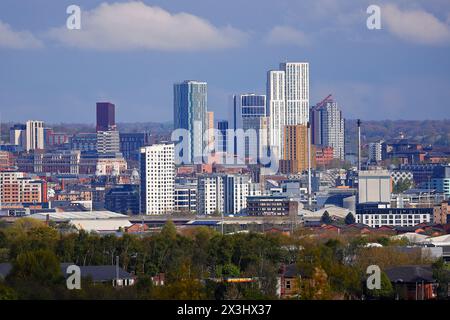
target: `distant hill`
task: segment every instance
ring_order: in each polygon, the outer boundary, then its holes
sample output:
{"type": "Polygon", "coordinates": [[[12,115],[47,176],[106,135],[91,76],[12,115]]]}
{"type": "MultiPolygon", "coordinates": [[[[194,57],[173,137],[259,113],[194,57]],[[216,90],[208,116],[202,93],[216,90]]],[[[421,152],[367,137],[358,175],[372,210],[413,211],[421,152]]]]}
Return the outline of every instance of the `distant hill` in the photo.
{"type": "MultiPolygon", "coordinates": [[[[368,120],[362,122],[362,141],[364,144],[382,139],[387,140],[398,137],[401,132],[407,137],[411,138],[425,145],[431,144],[437,147],[450,147],[450,119],[443,120],[392,120],[374,121],[368,120]]],[[[118,127],[121,132],[141,132],[148,131],[155,134],[167,134],[171,132],[172,128],[172,123],[168,122],[164,123],[150,122],[138,122],[134,123],[118,123],[118,127]]],[[[70,124],[66,123],[54,124],[46,124],[46,126],[53,128],[55,132],[65,132],[72,134],[79,132],[94,132],[95,128],[93,124],[70,124]]],[[[348,143],[353,145],[356,141],[356,120],[346,120],[346,139],[348,143]]],[[[9,141],[9,129],[14,123],[1,123],[1,137],[4,142],[9,141]]]]}
{"type": "MultiPolygon", "coordinates": [[[[445,119],[443,120],[403,120],[363,121],[361,129],[362,135],[362,142],[367,143],[377,141],[382,139],[387,140],[399,137],[401,133],[407,138],[413,139],[425,145],[432,144],[433,146],[450,147],[450,119],[445,119]]],[[[356,132],[356,120],[346,120],[346,134],[348,138],[348,141],[356,141],[357,137],[356,132]]]]}

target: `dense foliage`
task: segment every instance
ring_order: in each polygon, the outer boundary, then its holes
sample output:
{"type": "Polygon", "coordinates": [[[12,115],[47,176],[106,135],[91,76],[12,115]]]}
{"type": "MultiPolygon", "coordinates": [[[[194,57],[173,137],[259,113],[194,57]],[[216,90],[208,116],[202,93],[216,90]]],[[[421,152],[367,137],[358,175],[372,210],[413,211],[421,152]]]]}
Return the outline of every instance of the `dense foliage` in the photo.
{"type": "Polygon", "coordinates": [[[94,233],[79,232],[75,233],[65,232],[29,218],[23,218],[8,226],[0,225],[0,262],[10,262],[13,268],[7,278],[0,281],[0,299],[221,299],[276,299],[277,277],[282,264],[296,264],[301,278],[298,295],[302,299],[359,299],[363,293],[363,283],[367,266],[376,263],[382,268],[395,265],[421,263],[421,258],[402,254],[390,247],[393,243],[387,237],[367,238],[359,235],[347,238],[340,236],[317,238],[302,228],[291,236],[279,234],[239,233],[224,235],[209,228],[197,228],[189,229],[181,234],[176,229],[173,223],[169,221],[158,234],[141,236],[126,234],[120,237],[112,235],[101,236],[94,233]],[[94,284],[90,279],[82,279],[82,290],[67,290],[60,266],[60,262],[70,262],[79,265],[113,265],[117,255],[122,268],[136,275],[138,283],[134,286],[118,289],[108,284],[94,284]],[[258,280],[251,283],[226,283],[223,278],[248,277],[258,280]],[[165,286],[155,286],[150,278],[160,273],[165,273],[165,286]],[[387,246],[383,248],[369,248],[364,245],[369,241],[377,241],[387,246]]]}

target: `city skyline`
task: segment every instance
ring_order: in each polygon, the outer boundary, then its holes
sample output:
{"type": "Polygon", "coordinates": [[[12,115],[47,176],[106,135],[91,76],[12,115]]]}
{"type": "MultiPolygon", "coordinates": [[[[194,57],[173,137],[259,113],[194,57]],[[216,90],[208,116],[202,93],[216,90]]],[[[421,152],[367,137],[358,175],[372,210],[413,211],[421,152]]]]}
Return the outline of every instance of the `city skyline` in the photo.
{"type": "Polygon", "coordinates": [[[399,1],[393,5],[381,0],[382,30],[368,30],[366,26],[368,1],[343,1],[338,5],[325,0],[301,4],[286,0],[276,4],[265,1],[257,2],[262,9],[255,17],[242,19],[255,11],[254,4],[241,5],[240,12],[230,11],[233,6],[220,4],[219,7],[203,0],[198,0],[186,4],[169,1],[124,2],[115,0],[100,6],[101,1],[79,1],[82,12],[81,38],[66,37],[63,29],[68,1],[62,1],[56,5],[42,6],[5,1],[0,4],[0,65],[3,72],[0,76],[0,110],[2,122],[13,122],[45,116],[44,121],[51,123],[66,122],[87,123],[91,117],[91,105],[97,101],[110,101],[117,105],[117,118],[124,122],[144,121],[169,122],[171,118],[172,84],[182,80],[194,78],[208,83],[209,90],[208,109],[215,112],[217,119],[225,119],[229,109],[228,98],[241,91],[265,94],[266,73],[285,61],[308,61],[310,65],[310,107],[332,92],[348,119],[361,118],[371,120],[394,119],[441,119],[448,107],[442,101],[450,101],[450,64],[448,60],[450,29],[447,16],[450,11],[450,4],[443,1],[399,1]],[[153,31],[145,24],[146,18],[161,19],[161,42],[148,40],[138,47],[123,37],[122,33],[132,32],[139,38],[143,31],[153,31]],[[180,34],[196,46],[191,48],[185,41],[178,41],[179,33],[173,31],[183,17],[190,28],[180,34]],[[115,25],[128,21],[131,17],[140,25],[132,24],[133,29],[120,32],[115,25]],[[103,20],[93,20],[94,14],[103,19],[117,17],[110,26],[103,20]],[[99,37],[106,39],[102,47],[94,46],[99,37]],[[91,25],[99,22],[103,29],[94,32],[91,25]],[[429,32],[422,32],[422,21],[426,22],[429,32]],[[202,35],[194,39],[187,31],[202,35]],[[104,37],[115,32],[116,39],[104,37]],[[210,37],[220,39],[211,42],[210,37]]]}

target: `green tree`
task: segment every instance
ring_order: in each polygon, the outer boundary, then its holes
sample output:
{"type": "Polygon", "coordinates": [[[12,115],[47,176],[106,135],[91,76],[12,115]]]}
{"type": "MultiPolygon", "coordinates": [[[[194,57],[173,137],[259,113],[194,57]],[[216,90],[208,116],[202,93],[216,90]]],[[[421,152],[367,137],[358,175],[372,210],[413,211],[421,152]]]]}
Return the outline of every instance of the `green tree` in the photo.
{"type": "Polygon", "coordinates": [[[388,299],[392,299],[394,295],[394,290],[390,281],[390,280],[386,274],[387,273],[381,272],[380,281],[381,279],[381,284],[380,289],[375,289],[371,290],[367,289],[367,297],[370,299],[379,299],[383,300],[388,299]]]}
{"type": "Polygon", "coordinates": [[[329,211],[325,211],[322,216],[321,218],[321,222],[325,224],[331,224],[332,222],[332,220],[328,212],[329,211]]]}
{"type": "Polygon", "coordinates": [[[18,297],[14,289],[1,282],[0,283],[0,300],[14,300],[18,298],[18,297]]]}
{"type": "Polygon", "coordinates": [[[354,224],[356,222],[355,219],[354,215],[350,212],[346,215],[345,220],[345,224],[348,225],[354,224]]]}
{"type": "Polygon", "coordinates": [[[62,279],[62,274],[60,264],[57,257],[51,250],[40,250],[24,252],[18,255],[16,259],[13,263],[13,266],[10,275],[6,278],[9,280],[20,280],[35,281],[44,284],[54,284],[60,282],[62,279]]]}
{"type": "Polygon", "coordinates": [[[177,233],[175,224],[174,223],[172,220],[168,220],[164,225],[161,230],[161,236],[167,240],[175,240],[176,238],[177,233]]]}
{"type": "Polygon", "coordinates": [[[434,279],[436,280],[438,284],[437,293],[439,299],[446,299],[448,296],[448,285],[450,281],[450,270],[447,268],[445,263],[443,259],[439,259],[432,265],[433,275],[434,279]]]}
{"type": "Polygon", "coordinates": [[[408,179],[400,179],[395,185],[394,183],[393,192],[396,193],[402,193],[407,190],[409,190],[412,186],[412,184],[410,180],[408,179]]]}

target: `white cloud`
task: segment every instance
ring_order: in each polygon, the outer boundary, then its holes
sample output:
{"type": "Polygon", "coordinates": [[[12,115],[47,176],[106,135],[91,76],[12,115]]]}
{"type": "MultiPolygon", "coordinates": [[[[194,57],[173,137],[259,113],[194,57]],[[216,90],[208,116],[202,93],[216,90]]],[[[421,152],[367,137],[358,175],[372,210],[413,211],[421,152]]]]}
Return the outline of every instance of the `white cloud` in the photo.
{"type": "Polygon", "coordinates": [[[173,51],[180,50],[193,51],[234,47],[239,45],[248,37],[245,33],[228,26],[221,28],[216,27],[204,19],[188,13],[179,13],[173,14],[161,8],[147,5],[141,2],[127,2],[110,4],[104,3],[90,11],[82,11],[81,18],[81,30],[67,30],[65,26],[50,30],[48,34],[52,38],[65,45],[80,48],[106,50],[132,50],[139,49],[173,51]]]}
{"type": "Polygon", "coordinates": [[[0,21],[0,47],[7,48],[18,49],[39,48],[43,46],[43,43],[38,39],[33,36],[33,34],[27,31],[16,31],[12,29],[9,25],[0,21]]]}
{"type": "Polygon", "coordinates": [[[276,26],[270,30],[265,39],[265,43],[272,45],[285,45],[304,46],[309,44],[309,40],[305,33],[300,30],[287,26],[276,26]]]}
{"type": "Polygon", "coordinates": [[[430,13],[419,9],[401,11],[397,6],[390,4],[381,7],[381,15],[382,27],[387,26],[387,28],[391,33],[404,40],[420,44],[441,44],[450,43],[450,24],[441,21],[430,13]]]}

